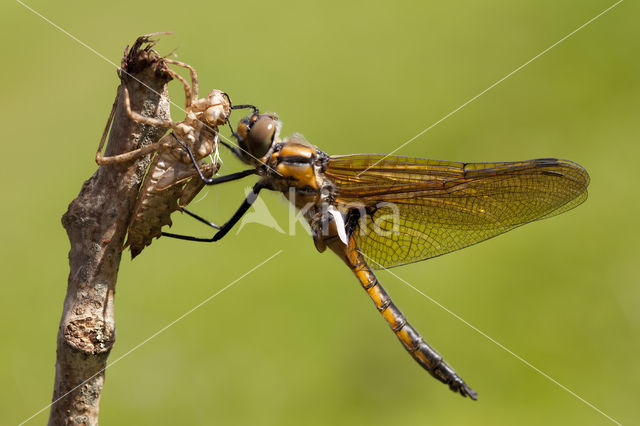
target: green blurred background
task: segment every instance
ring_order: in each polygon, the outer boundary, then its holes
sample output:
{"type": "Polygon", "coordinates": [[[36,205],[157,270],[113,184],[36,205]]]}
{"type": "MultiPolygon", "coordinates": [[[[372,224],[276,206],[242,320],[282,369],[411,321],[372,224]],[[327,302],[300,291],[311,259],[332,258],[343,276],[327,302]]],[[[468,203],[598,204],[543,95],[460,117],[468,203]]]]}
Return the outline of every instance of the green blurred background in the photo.
{"type": "MultiPolygon", "coordinates": [[[[339,425],[440,424],[608,424],[607,419],[384,271],[377,274],[396,302],[425,337],[479,394],[479,402],[462,399],[428,376],[406,354],[346,267],[332,253],[318,254],[301,226],[293,237],[253,223],[215,246],[159,239],[132,263],[127,252],[120,267],[116,305],[117,340],[112,361],[276,252],[284,252],[108,369],[101,405],[101,424],[339,425]]],[[[392,270],[406,280],[621,423],[640,423],[638,400],[640,336],[638,149],[640,85],[638,4],[627,0],[401,150],[398,154],[461,161],[502,161],[554,156],[580,162],[591,174],[590,199],[575,210],[444,257],[392,270]]],[[[51,2],[32,0],[29,5],[115,63],[139,34],[174,30],[156,45],[161,54],[177,49],[178,57],[198,69],[202,93],[216,87],[229,92],[236,103],[251,102],[282,117],[285,135],[298,130],[327,153],[388,153],[614,3],[601,0],[573,1],[331,2],[100,2],[51,2]]],[[[0,34],[4,41],[0,109],[4,162],[0,170],[3,200],[0,254],[3,274],[0,304],[0,424],[17,424],[50,403],[54,373],[56,334],[66,287],[68,241],[59,219],[96,167],[93,157],[118,84],[115,68],[15,1],[0,5],[0,34]]],[[[193,209],[218,222],[227,218],[240,202],[249,181],[213,188],[193,209]]],[[[282,228],[287,229],[288,208],[277,193],[261,196],[282,228]]],[[[207,229],[178,216],[172,230],[208,236],[207,229]]],[[[226,171],[240,171],[241,165],[224,151],[226,171]]],[[[180,86],[173,82],[170,89],[175,102],[182,102],[180,86]]],[[[45,424],[48,410],[30,422],[45,424]]]]}

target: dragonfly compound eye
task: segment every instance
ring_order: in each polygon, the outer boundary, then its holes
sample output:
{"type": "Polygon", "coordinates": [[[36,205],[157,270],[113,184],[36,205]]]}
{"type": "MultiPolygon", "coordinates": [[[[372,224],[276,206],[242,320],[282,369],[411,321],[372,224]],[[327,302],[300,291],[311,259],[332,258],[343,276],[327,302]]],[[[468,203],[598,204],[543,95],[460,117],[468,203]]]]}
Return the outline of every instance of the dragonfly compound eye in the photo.
{"type": "Polygon", "coordinates": [[[278,117],[274,114],[267,113],[256,117],[258,118],[250,121],[254,122],[250,126],[246,139],[247,150],[254,156],[261,159],[269,150],[269,149],[278,135],[280,127],[280,123],[278,117]]]}

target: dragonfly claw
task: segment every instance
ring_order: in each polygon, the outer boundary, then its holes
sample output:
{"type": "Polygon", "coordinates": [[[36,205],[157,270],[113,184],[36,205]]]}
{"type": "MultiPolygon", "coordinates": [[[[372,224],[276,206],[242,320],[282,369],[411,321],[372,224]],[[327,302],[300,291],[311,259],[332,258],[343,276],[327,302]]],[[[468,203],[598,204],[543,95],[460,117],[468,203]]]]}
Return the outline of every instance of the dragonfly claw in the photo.
{"type": "Polygon", "coordinates": [[[452,391],[460,393],[462,396],[467,397],[467,396],[473,400],[477,400],[477,392],[470,388],[463,380],[457,377],[450,383],[450,388],[452,391]]]}

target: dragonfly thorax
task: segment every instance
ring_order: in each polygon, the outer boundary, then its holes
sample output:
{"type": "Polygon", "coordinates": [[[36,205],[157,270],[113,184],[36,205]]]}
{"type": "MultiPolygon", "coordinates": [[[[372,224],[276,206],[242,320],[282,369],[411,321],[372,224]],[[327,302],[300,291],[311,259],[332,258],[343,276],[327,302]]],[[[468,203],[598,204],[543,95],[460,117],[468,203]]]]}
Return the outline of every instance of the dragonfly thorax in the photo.
{"type": "Polygon", "coordinates": [[[329,157],[323,152],[306,142],[302,135],[296,134],[283,142],[276,145],[269,162],[273,172],[268,178],[271,185],[270,189],[281,191],[290,202],[297,207],[308,223],[314,238],[316,246],[319,251],[324,251],[327,240],[337,239],[339,234],[344,231],[343,213],[338,211],[334,205],[335,199],[335,185],[323,174],[327,166],[329,157]]]}

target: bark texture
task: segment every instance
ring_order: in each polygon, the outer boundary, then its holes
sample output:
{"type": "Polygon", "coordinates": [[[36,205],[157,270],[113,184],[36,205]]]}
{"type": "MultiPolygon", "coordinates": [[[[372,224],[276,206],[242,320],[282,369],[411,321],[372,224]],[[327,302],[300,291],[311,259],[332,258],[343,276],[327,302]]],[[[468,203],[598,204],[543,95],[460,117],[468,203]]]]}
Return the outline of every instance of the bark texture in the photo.
{"type": "MultiPolygon", "coordinates": [[[[116,281],[125,236],[140,185],[149,161],[148,156],[135,162],[102,166],[84,183],[78,197],[71,202],[61,220],[70,241],[68,286],[57,338],[57,355],[55,380],[49,425],[96,425],[98,421],[99,402],[103,386],[107,359],[115,341],[114,300],[116,281]]],[[[122,85],[126,84],[130,94],[132,109],[142,114],[166,119],[170,118],[167,84],[171,78],[166,72],[166,63],[153,49],[149,37],[143,36],[138,39],[130,49],[126,49],[119,74],[121,81],[115,103],[115,112],[105,153],[109,155],[120,154],[157,141],[166,130],[139,124],[129,119],[123,106],[122,85]]]]}

